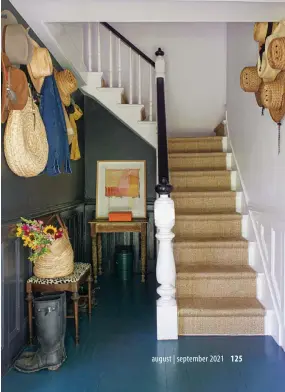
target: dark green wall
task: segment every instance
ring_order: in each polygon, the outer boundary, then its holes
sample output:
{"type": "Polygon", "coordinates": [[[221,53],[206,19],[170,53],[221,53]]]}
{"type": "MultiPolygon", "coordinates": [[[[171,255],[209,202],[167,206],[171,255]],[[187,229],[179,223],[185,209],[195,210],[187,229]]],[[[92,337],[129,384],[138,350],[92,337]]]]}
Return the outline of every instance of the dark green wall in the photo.
{"type": "MultiPolygon", "coordinates": [[[[32,214],[42,213],[57,206],[71,203],[84,198],[84,115],[77,123],[78,126],[79,140],[82,156],[81,160],[71,162],[72,171],[72,175],[64,174],[53,177],[44,175],[26,179],[17,176],[12,173],[7,165],[3,150],[3,140],[5,129],[5,124],[1,126],[1,134],[2,138],[1,147],[1,160],[2,168],[1,172],[2,188],[2,222],[18,219],[21,216],[26,216],[32,214]]],[[[17,18],[19,22],[27,26],[25,22],[13,7],[9,1],[3,0],[1,6],[2,10],[7,9],[11,11],[17,18]]],[[[75,96],[76,101],[83,110],[84,105],[84,96],[78,91],[75,96]]],[[[40,43],[37,37],[30,31],[31,36],[40,43]]],[[[53,59],[54,64],[58,63],[53,59]]]]}
{"type": "Polygon", "coordinates": [[[85,199],[95,199],[96,189],[96,165],[98,160],[146,160],[147,172],[147,199],[152,201],[155,197],[156,169],[156,158],[155,149],[144,141],[119,120],[115,117],[106,109],[94,100],[85,96],[85,189],[85,199]]]}

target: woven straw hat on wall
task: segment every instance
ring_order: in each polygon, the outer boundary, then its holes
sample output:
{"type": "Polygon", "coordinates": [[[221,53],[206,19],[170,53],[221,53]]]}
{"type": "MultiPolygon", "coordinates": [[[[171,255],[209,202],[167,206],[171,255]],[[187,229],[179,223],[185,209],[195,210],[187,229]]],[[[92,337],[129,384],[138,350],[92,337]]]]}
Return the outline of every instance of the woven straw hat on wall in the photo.
{"type": "Polygon", "coordinates": [[[78,88],[77,81],[73,73],[69,70],[65,69],[65,70],[57,72],[56,70],[54,73],[55,77],[60,96],[62,101],[65,106],[69,106],[71,103],[71,94],[75,92],[78,88]]]}
{"type": "Polygon", "coordinates": [[[53,66],[51,57],[49,51],[45,48],[40,47],[35,41],[30,38],[32,43],[34,47],[34,52],[30,64],[27,65],[27,69],[29,73],[32,82],[37,92],[40,93],[45,77],[52,75],[53,71],[53,66]]]}
{"type": "Polygon", "coordinates": [[[274,38],[271,42],[268,47],[268,61],[271,67],[275,69],[284,70],[285,70],[285,37],[280,37],[282,38],[274,38]]]}
{"type": "Polygon", "coordinates": [[[240,80],[240,85],[242,89],[246,92],[257,92],[262,81],[262,80],[258,75],[257,68],[256,66],[254,67],[246,67],[241,71],[240,80]]]}
{"type": "MultiPolygon", "coordinates": [[[[268,22],[256,22],[254,26],[254,34],[253,32],[254,39],[255,41],[260,43],[261,44],[265,43],[265,39],[267,34],[268,26],[268,22]]],[[[273,33],[279,23],[275,22],[274,22],[272,27],[272,31],[273,33]]]]}
{"type": "Polygon", "coordinates": [[[44,170],[48,159],[48,145],[45,127],[41,118],[38,108],[34,103],[30,93],[24,110],[12,110],[9,115],[4,135],[4,152],[9,168],[17,175],[23,177],[31,177],[36,176],[44,170]]]}
{"type": "Polygon", "coordinates": [[[262,56],[262,60],[258,57],[258,72],[259,76],[263,79],[264,82],[267,82],[274,81],[276,77],[280,71],[280,69],[275,69],[271,67],[269,62],[268,59],[268,48],[274,38],[278,38],[283,37],[285,36],[285,22],[283,19],[278,25],[272,34],[268,37],[267,38],[265,44],[265,49],[262,56]]]}
{"type": "Polygon", "coordinates": [[[281,71],[274,82],[265,83],[264,87],[261,94],[261,99],[263,103],[264,107],[268,108],[269,109],[277,110],[281,109],[284,95],[285,93],[285,71],[281,71]]]}

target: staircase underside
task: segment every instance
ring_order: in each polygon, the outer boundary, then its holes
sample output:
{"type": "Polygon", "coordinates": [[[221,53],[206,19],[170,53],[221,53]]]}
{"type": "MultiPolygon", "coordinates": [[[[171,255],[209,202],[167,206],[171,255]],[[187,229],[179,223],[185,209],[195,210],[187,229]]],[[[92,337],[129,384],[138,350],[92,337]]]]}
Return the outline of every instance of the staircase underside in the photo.
{"type": "Polygon", "coordinates": [[[232,191],[232,159],[231,154],[225,151],[224,137],[215,137],[198,138],[177,138],[168,140],[170,176],[170,181],[174,188],[172,195],[175,205],[176,217],[174,247],[177,275],[176,284],[180,335],[192,335],[200,334],[213,335],[222,334],[233,335],[264,334],[264,309],[256,298],[256,274],[248,264],[248,242],[242,237],[242,216],[237,213],[237,197],[236,192],[232,191]]]}

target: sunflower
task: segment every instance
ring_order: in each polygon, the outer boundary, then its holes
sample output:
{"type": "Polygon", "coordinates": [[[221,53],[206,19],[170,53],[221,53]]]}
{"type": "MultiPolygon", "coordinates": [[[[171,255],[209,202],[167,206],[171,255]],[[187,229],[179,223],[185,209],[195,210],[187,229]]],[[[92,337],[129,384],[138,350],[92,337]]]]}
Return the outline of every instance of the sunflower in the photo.
{"type": "Polygon", "coordinates": [[[28,236],[31,241],[34,241],[35,239],[35,235],[33,233],[29,233],[29,235],[28,236]]]}
{"type": "Polygon", "coordinates": [[[22,228],[20,227],[18,227],[17,230],[16,235],[17,237],[21,237],[21,236],[23,232],[22,228]]]}
{"type": "Polygon", "coordinates": [[[43,231],[45,234],[49,234],[53,236],[57,233],[57,229],[53,226],[51,225],[49,225],[45,227],[43,231]]]}

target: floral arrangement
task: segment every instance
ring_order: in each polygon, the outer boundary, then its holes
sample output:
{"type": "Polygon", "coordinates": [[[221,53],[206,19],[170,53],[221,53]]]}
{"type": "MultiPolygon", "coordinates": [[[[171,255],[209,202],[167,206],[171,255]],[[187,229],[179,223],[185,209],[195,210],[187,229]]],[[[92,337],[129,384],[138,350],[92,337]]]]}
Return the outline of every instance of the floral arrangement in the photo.
{"type": "Polygon", "coordinates": [[[29,247],[33,252],[29,258],[29,260],[35,263],[39,257],[49,252],[49,246],[56,240],[63,236],[63,231],[61,228],[59,229],[51,225],[44,225],[44,222],[40,220],[28,220],[24,218],[21,218],[22,222],[17,224],[16,236],[22,238],[24,247],[29,247]]]}

